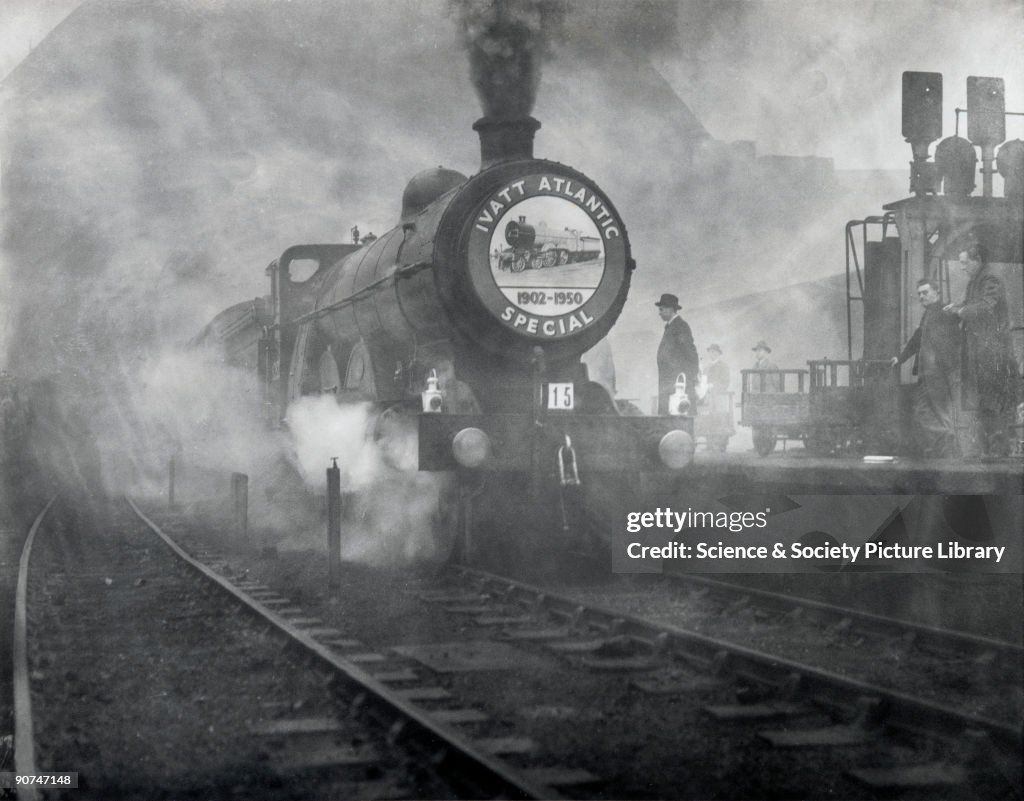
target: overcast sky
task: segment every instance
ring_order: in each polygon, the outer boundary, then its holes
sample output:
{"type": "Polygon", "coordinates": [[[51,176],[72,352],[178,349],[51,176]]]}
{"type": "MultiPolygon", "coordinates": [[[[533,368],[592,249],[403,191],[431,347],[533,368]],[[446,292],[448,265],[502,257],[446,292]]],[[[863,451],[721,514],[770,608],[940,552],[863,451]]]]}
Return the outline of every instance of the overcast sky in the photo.
{"type": "Polygon", "coordinates": [[[82,0],[0,0],[0,80],[6,77],[29,52],[36,45],[62,20],[79,4],[82,0]]]}
{"type": "MultiPolygon", "coordinates": [[[[710,6],[727,10],[693,18],[708,6],[700,2],[682,4],[677,46],[652,58],[714,138],[756,140],[761,153],[830,156],[841,169],[873,168],[906,169],[911,149],[900,137],[901,73],[908,69],[943,73],[944,137],[954,133],[954,109],[966,107],[966,80],[969,75],[1002,77],[1006,83],[1007,111],[1024,112],[1024,6],[1023,0],[774,0],[738,3],[727,0],[710,6]]],[[[1007,138],[1024,138],[1024,117],[1007,118],[1007,138]]]]}
{"type": "MultiPolygon", "coordinates": [[[[899,75],[906,68],[944,73],[945,135],[953,133],[953,107],[966,105],[965,86],[967,75],[999,76],[1007,81],[1007,110],[1024,111],[1024,80],[1020,68],[1024,51],[1024,2],[1017,0],[752,0],[747,2],[697,0],[681,3],[678,35],[651,53],[651,60],[689,105],[713,136],[722,140],[749,139],[757,142],[761,153],[833,157],[838,168],[905,168],[910,152],[899,136],[899,75]]],[[[0,0],[0,76],[5,76],[82,0],[0,0]]],[[[1024,138],[1024,117],[1008,118],[1007,138],[1024,138]]],[[[367,5],[368,13],[387,14],[387,0],[367,5]]],[[[577,9],[601,0],[574,0],[577,9]]]]}

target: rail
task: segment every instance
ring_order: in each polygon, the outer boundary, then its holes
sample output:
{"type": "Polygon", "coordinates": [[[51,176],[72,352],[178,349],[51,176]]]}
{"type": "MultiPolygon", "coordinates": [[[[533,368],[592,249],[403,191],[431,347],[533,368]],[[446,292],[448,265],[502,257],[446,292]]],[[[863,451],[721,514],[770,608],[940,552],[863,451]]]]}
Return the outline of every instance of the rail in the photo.
{"type": "Polygon", "coordinates": [[[437,722],[353,663],[337,655],[327,646],[288,622],[285,618],[264,606],[215,571],[189,555],[135,504],[130,498],[126,498],[134,513],[184,562],[269,625],[281,631],[332,670],[336,675],[371,696],[366,700],[374,702],[387,714],[398,716],[409,723],[432,753],[443,751],[456,764],[458,776],[473,785],[476,797],[529,798],[553,799],[561,797],[553,788],[517,775],[514,768],[479,750],[460,734],[437,722]]]}
{"type": "Polygon", "coordinates": [[[563,616],[577,625],[588,623],[602,626],[620,636],[646,643],[659,652],[676,652],[685,660],[697,659],[710,664],[722,661],[724,653],[733,672],[740,671],[759,681],[782,686],[794,675],[798,676],[801,693],[819,697],[832,706],[855,708],[863,697],[878,699],[886,713],[886,723],[893,728],[910,733],[924,731],[950,739],[962,738],[967,731],[978,730],[984,732],[996,746],[1010,753],[1020,753],[1022,734],[1019,726],[959,710],[952,710],[930,701],[780,656],[664,623],[658,623],[619,611],[590,604],[509,578],[478,569],[460,566],[454,569],[485,587],[499,588],[506,603],[519,600],[563,616]]]}
{"type": "MultiPolygon", "coordinates": [[[[35,537],[42,522],[55,500],[54,495],[33,522],[22,551],[17,580],[13,649],[13,683],[15,728],[14,739],[15,773],[33,775],[37,773],[36,769],[27,647],[27,588],[28,568],[35,537]]],[[[35,801],[40,797],[37,785],[29,784],[18,784],[16,790],[19,801],[35,801]]]]}

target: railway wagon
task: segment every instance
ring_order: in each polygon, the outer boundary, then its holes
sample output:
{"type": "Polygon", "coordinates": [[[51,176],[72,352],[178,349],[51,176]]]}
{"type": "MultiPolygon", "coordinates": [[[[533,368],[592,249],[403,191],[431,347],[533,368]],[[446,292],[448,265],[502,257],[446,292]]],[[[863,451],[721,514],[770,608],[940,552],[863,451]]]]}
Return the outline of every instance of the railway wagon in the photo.
{"type": "Polygon", "coordinates": [[[614,526],[618,509],[637,502],[645,476],[668,481],[692,461],[693,418],[623,415],[603,385],[590,380],[580,357],[606,335],[625,303],[634,266],[626,226],[611,201],[593,181],[576,169],[532,156],[537,120],[482,118],[474,126],[481,138],[481,170],[471,178],[441,167],[421,172],[405,187],[399,224],[369,244],[311,244],[291,246],[267,268],[272,290],[266,301],[238,305],[223,313],[200,339],[223,346],[237,364],[256,367],[269,425],[281,425],[291,404],[305,396],[331,394],[339,404],[370,403],[376,415],[375,438],[407,430],[417,439],[418,470],[448,472],[455,478],[449,523],[463,554],[488,548],[478,537],[521,537],[524,529],[545,542],[592,542],[601,525],[614,526]],[[543,269],[525,290],[518,274],[502,269],[492,256],[525,219],[545,220],[552,230],[570,230],[596,254],[585,269],[543,269]]]}
{"type": "MultiPolygon", "coordinates": [[[[848,222],[845,230],[846,265],[847,351],[843,358],[809,361],[806,368],[785,369],[769,375],[744,370],[741,424],[752,427],[755,447],[763,456],[773,451],[778,440],[799,439],[816,454],[850,456],[865,454],[920,455],[921,449],[914,436],[913,403],[916,380],[907,364],[902,370],[891,363],[920,323],[922,312],[916,295],[917,281],[928,278],[940,288],[944,304],[958,302],[964,295],[969,279],[955,266],[963,253],[982,253],[989,274],[995,277],[1005,306],[1005,322],[993,311],[993,329],[1004,373],[998,417],[978,426],[978,400],[961,391],[953,399],[958,441],[974,452],[997,458],[1024,457],[1024,426],[1018,404],[1024,399],[1021,382],[1024,359],[1024,141],[1006,139],[1004,84],[1001,78],[972,77],[967,80],[967,109],[955,109],[955,134],[938,143],[930,160],[929,146],[942,136],[942,77],[940,73],[906,72],[903,76],[903,135],[912,148],[910,187],[913,196],[883,206],[883,213],[848,222]],[[975,194],[978,153],[981,157],[982,194],[975,194]],[[966,113],[966,138],[960,136],[962,114],[966,113]],[[1003,194],[998,196],[996,174],[1001,177],[1003,194]]],[[[972,366],[965,340],[959,385],[966,386],[972,366]]]]}

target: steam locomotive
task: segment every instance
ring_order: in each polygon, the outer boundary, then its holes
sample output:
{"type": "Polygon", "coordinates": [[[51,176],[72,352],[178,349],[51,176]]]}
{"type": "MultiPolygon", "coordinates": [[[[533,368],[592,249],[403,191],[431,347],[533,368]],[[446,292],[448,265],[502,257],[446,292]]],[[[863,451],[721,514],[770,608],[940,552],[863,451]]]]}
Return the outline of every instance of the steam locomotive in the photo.
{"type": "Polygon", "coordinates": [[[516,221],[510,221],[505,228],[505,239],[510,247],[497,253],[498,269],[520,272],[530,268],[538,269],[594,260],[600,257],[600,239],[583,235],[577,230],[567,228],[563,234],[549,232],[545,224],[540,229],[527,223],[523,215],[516,221]]]}
{"type": "MultiPolygon", "coordinates": [[[[916,295],[916,281],[929,278],[949,304],[963,296],[967,278],[950,268],[964,251],[984,252],[990,271],[998,276],[1005,292],[1007,322],[997,334],[1007,340],[1004,420],[984,431],[977,447],[991,456],[1024,455],[1024,421],[1012,406],[1024,399],[1020,378],[1024,348],[1024,141],[1006,141],[1004,86],[1002,78],[970,77],[967,82],[967,138],[960,137],[960,109],[956,110],[956,133],[938,143],[931,161],[928,148],[942,136],[942,74],[910,71],[903,73],[902,133],[912,149],[910,188],[914,196],[884,206],[882,214],[851,221],[846,225],[847,349],[846,358],[811,360],[804,366],[772,372],[743,370],[741,425],[752,426],[755,449],[763,456],[775,449],[777,440],[802,439],[807,449],[819,455],[916,454],[920,449],[913,437],[914,377],[890,363],[921,321],[921,311],[916,295]],[[981,153],[982,195],[974,195],[978,149],[981,153]],[[994,177],[997,172],[1003,177],[1003,197],[995,195],[994,177]],[[855,354],[855,340],[862,331],[862,354],[855,354]]],[[[953,411],[963,441],[973,436],[971,401],[957,396],[953,411]]]]}
{"type": "Polygon", "coordinates": [[[452,526],[464,555],[481,532],[520,538],[524,528],[540,539],[591,539],[596,519],[615,522],[606,505],[640,488],[644,475],[669,480],[692,461],[692,417],[645,417],[623,414],[602,384],[590,380],[580,357],[606,335],[624,306],[634,268],[626,227],[611,201],[591,179],[568,166],[533,157],[533,140],[540,123],[533,119],[483,119],[473,125],[481,140],[481,172],[470,178],[442,167],[418,173],[405,188],[399,225],[368,244],[308,244],[291,247],[269,265],[270,296],[225,310],[199,339],[218,342],[232,361],[257,371],[269,423],[282,422],[290,404],[306,395],[334,394],[338,403],[370,402],[378,413],[374,435],[385,438],[391,430],[415,428],[419,471],[448,471],[457,478],[452,526]],[[545,270],[523,285],[520,266],[505,270],[504,244],[552,262],[577,262],[572,270],[545,270]],[[543,220],[551,230],[572,232],[573,243],[541,237],[526,219],[543,220]],[[292,278],[301,269],[309,278],[292,278]]]}

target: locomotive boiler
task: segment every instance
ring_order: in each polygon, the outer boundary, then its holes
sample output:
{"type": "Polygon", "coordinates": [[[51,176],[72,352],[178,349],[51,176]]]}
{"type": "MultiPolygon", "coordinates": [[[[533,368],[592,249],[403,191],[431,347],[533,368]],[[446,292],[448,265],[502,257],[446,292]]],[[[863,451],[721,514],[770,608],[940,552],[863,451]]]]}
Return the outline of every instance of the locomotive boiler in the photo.
{"type": "Polygon", "coordinates": [[[641,488],[644,478],[668,480],[692,460],[692,419],[623,415],[606,388],[589,378],[580,357],[607,334],[625,303],[634,266],[626,227],[613,203],[591,179],[571,167],[532,156],[537,120],[483,118],[474,125],[481,139],[482,169],[471,178],[441,167],[416,174],[404,190],[399,224],[369,244],[313,244],[292,246],[270,264],[271,294],[266,300],[232,307],[207,329],[210,336],[259,373],[268,421],[282,422],[290,404],[307,395],[333,394],[339,403],[370,402],[378,412],[375,435],[382,438],[392,429],[416,428],[419,471],[451,471],[458,479],[456,527],[465,548],[476,531],[498,532],[513,529],[590,538],[596,525],[615,525],[613,507],[641,488]],[[519,251],[532,267],[547,266],[539,272],[509,265],[506,254],[519,251]],[[557,237],[540,236],[539,221],[557,237]]]}

